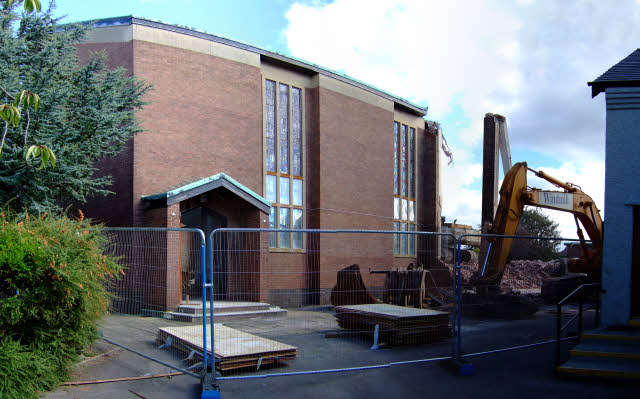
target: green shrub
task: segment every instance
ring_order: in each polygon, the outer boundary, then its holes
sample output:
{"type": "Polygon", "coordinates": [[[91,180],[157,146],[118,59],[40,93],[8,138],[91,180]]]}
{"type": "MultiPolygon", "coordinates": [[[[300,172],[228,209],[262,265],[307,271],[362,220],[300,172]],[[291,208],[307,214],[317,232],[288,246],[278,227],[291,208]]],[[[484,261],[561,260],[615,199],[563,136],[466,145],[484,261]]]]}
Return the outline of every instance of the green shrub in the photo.
{"type": "Polygon", "coordinates": [[[106,280],[124,273],[114,259],[103,255],[107,242],[100,229],[92,226],[82,216],[77,220],[61,217],[6,216],[0,214],[0,366],[0,398],[23,397],[37,397],[38,392],[50,389],[67,377],[71,365],[77,357],[97,336],[98,321],[107,313],[110,296],[105,289],[106,280]]]}

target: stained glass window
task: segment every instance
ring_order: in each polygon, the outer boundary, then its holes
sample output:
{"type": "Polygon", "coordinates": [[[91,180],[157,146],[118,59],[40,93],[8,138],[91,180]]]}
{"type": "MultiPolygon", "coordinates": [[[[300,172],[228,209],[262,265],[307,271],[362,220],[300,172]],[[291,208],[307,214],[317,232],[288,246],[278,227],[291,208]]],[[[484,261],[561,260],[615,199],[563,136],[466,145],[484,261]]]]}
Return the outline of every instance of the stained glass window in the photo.
{"type": "Polygon", "coordinates": [[[408,198],[415,198],[415,180],[414,176],[415,170],[415,148],[414,150],[415,129],[410,127],[409,131],[408,150],[408,156],[409,160],[408,165],[408,198]]]}
{"type": "MultiPolygon", "coordinates": [[[[415,255],[416,253],[415,249],[416,245],[415,241],[416,241],[415,235],[409,235],[408,238],[408,254],[411,255],[415,255]]],[[[409,224],[409,231],[415,231],[415,224],[409,224]]]]}
{"type": "MultiPolygon", "coordinates": [[[[407,234],[401,234],[401,246],[400,253],[405,254],[409,253],[408,252],[408,246],[407,248],[408,242],[408,238],[407,234]]],[[[407,224],[405,223],[401,223],[400,226],[400,231],[405,232],[403,231],[407,231],[407,224]]]]}
{"type": "MultiPolygon", "coordinates": [[[[302,229],[303,227],[302,213],[303,213],[301,209],[295,209],[295,207],[292,211],[293,223],[293,229],[302,229]]],[[[293,238],[292,243],[292,248],[299,249],[303,248],[302,238],[303,234],[301,233],[292,233],[293,238]]]]}
{"type": "Polygon", "coordinates": [[[280,204],[289,204],[289,178],[285,177],[280,177],[280,193],[279,200],[280,204]]]}
{"type": "MultiPolygon", "coordinates": [[[[265,84],[264,102],[265,106],[264,138],[265,146],[265,169],[264,192],[267,200],[272,203],[269,226],[275,229],[302,229],[304,225],[304,182],[302,178],[304,171],[304,154],[303,143],[304,137],[303,102],[303,89],[272,80],[266,79],[265,84]]],[[[269,235],[269,244],[271,248],[277,248],[304,249],[304,233],[278,232],[269,235]]]]}
{"type": "Polygon", "coordinates": [[[265,167],[266,171],[275,172],[276,170],[276,141],[275,134],[276,114],[275,107],[276,103],[275,96],[275,82],[268,79],[265,83],[265,102],[266,106],[265,129],[265,143],[266,147],[265,152],[266,152],[265,167]]]}
{"type": "MultiPolygon", "coordinates": [[[[270,209],[269,222],[269,228],[271,229],[275,229],[277,228],[276,221],[276,208],[272,206],[270,209]]],[[[278,244],[277,243],[276,233],[272,232],[269,235],[270,247],[274,247],[278,244]]]]}
{"type": "Polygon", "coordinates": [[[280,153],[280,173],[289,173],[289,86],[281,83],[279,85],[278,108],[279,135],[280,153]]]}
{"type": "MultiPolygon", "coordinates": [[[[394,231],[417,231],[416,195],[416,164],[417,160],[416,147],[416,129],[396,121],[394,121],[394,204],[393,216],[394,220],[394,231]]],[[[394,254],[402,256],[416,256],[416,236],[399,233],[394,235],[394,254]]]]}
{"type": "Polygon", "coordinates": [[[406,125],[402,125],[401,138],[401,155],[400,153],[401,160],[400,165],[401,163],[401,195],[406,197],[407,193],[407,166],[406,161],[407,147],[406,149],[407,141],[407,136],[406,138],[407,132],[406,125]]]}
{"type": "MultiPolygon", "coordinates": [[[[394,253],[399,254],[400,252],[400,241],[399,236],[398,234],[394,234],[394,253]]],[[[399,227],[400,223],[398,222],[394,222],[394,231],[399,231],[400,229],[399,227]]]]}
{"type": "Polygon", "coordinates": [[[399,195],[399,187],[398,180],[399,176],[398,171],[398,159],[399,161],[398,152],[399,130],[399,122],[394,122],[394,194],[399,195]]]}
{"type": "Polygon", "coordinates": [[[292,86],[292,118],[291,123],[292,145],[292,174],[298,176],[302,176],[302,166],[301,153],[302,141],[301,130],[302,132],[301,119],[302,116],[301,111],[301,89],[292,86]]]}
{"type": "Polygon", "coordinates": [[[299,179],[293,179],[293,190],[292,188],[293,194],[293,205],[302,206],[302,187],[303,181],[299,179]]]}
{"type": "Polygon", "coordinates": [[[400,219],[400,198],[394,198],[394,219],[400,219]]]}
{"type": "MultiPolygon", "coordinates": [[[[289,208],[281,207],[280,210],[279,225],[280,229],[290,229],[290,224],[289,208]]],[[[280,233],[279,239],[281,248],[290,248],[290,233],[286,233],[280,233]]]]}
{"type": "Polygon", "coordinates": [[[265,176],[266,180],[266,199],[271,202],[277,202],[276,187],[276,176],[272,175],[267,175],[265,176]]]}

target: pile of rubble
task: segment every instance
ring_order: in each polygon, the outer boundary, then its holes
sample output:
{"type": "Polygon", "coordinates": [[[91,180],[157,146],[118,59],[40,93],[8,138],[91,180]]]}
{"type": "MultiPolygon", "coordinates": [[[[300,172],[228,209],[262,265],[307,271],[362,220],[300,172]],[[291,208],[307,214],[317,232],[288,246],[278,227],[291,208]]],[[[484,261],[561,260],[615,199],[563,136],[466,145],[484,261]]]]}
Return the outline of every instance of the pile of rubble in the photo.
{"type": "Polygon", "coordinates": [[[553,267],[556,261],[551,261],[547,262],[538,260],[513,260],[506,264],[501,285],[503,290],[514,289],[525,289],[540,288],[543,280],[549,277],[546,271],[549,267],[553,267]]]}
{"type": "MultiPolygon", "coordinates": [[[[505,267],[501,285],[502,291],[507,291],[517,289],[540,289],[543,280],[555,274],[559,266],[557,261],[525,260],[511,260],[505,267]]],[[[477,261],[473,262],[461,262],[462,284],[470,284],[471,276],[479,270],[479,266],[477,261]]],[[[450,270],[453,271],[453,265],[447,264],[450,270]]]]}

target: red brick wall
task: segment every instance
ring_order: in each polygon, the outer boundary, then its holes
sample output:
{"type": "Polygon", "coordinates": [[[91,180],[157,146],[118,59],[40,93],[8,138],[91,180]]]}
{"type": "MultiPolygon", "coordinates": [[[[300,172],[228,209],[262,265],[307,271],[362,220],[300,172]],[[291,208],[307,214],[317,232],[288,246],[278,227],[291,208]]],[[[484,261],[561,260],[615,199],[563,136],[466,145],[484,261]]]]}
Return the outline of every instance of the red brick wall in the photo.
{"type": "MultiPolygon", "coordinates": [[[[327,89],[319,88],[319,187],[320,228],[393,230],[393,129],[394,113],[327,89]]],[[[365,284],[371,286],[382,285],[382,276],[368,274],[369,268],[389,268],[393,262],[393,235],[327,235],[319,238],[320,289],[324,291],[322,302],[326,301],[326,291],[336,284],[336,271],[355,263],[360,264],[365,284]]]]}
{"type": "Polygon", "coordinates": [[[134,160],[134,207],[140,208],[139,196],[154,194],[193,180],[223,172],[231,176],[252,190],[262,193],[262,115],[261,76],[258,68],[208,55],[152,43],[133,40],[135,75],[152,83],[154,88],[147,98],[150,103],[138,115],[146,132],[135,137],[134,160]]]}

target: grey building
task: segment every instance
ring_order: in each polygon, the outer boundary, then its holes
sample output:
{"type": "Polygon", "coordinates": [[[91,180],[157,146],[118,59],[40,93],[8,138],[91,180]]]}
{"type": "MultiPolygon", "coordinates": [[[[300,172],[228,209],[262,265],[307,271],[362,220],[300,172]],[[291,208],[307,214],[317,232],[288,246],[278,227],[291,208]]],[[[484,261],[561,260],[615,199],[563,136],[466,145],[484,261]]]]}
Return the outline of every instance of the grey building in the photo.
{"type": "Polygon", "coordinates": [[[604,228],[602,279],[602,324],[606,327],[628,325],[632,319],[640,317],[640,181],[637,170],[640,160],[640,49],[638,49],[590,83],[593,98],[603,91],[606,97],[606,161],[605,184],[605,208],[606,224],[604,228]]]}

